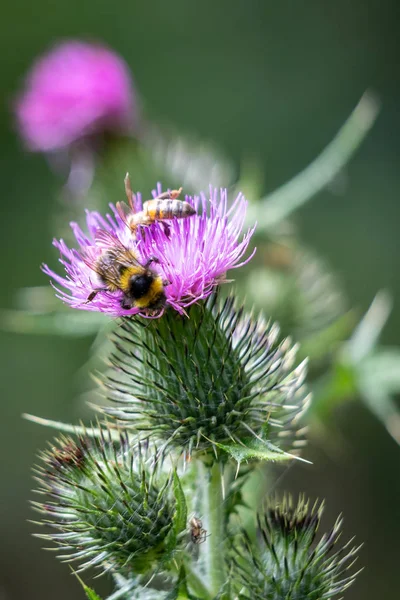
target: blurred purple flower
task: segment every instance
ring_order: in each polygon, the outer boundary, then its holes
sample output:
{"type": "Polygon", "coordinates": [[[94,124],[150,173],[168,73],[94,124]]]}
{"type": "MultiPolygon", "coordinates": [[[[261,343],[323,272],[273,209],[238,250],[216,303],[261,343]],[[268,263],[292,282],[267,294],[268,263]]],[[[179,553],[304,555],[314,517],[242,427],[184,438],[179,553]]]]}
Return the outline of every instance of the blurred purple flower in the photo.
{"type": "MultiPolygon", "coordinates": [[[[147,227],[139,227],[136,240],[132,236],[131,231],[120,218],[114,206],[110,204],[113,214],[104,218],[97,212],[87,212],[87,236],[76,223],[70,223],[80,249],[69,249],[63,240],[54,240],[54,245],[61,253],[60,261],[66,272],[66,277],[59,276],[45,264],[42,268],[44,272],[54,280],[58,297],[73,307],[85,310],[105,312],[113,316],[125,316],[139,313],[143,316],[161,316],[162,311],[155,315],[135,307],[126,311],[121,305],[123,295],[121,291],[99,291],[93,300],[86,302],[94,288],[103,287],[95,271],[96,260],[106,251],[103,232],[108,232],[127,248],[134,250],[139,262],[144,265],[150,256],[159,260],[152,264],[152,269],[169,283],[165,286],[166,304],[182,314],[188,306],[208,297],[219,284],[224,282],[227,270],[245,265],[251,259],[255,251],[245,260],[241,260],[248,246],[255,227],[249,229],[241,238],[248,203],[240,193],[229,210],[226,189],[216,190],[211,188],[209,199],[202,193],[194,198],[186,196],[186,200],[196,208],[197,214],[185,219],[169,221],[168,231],[159,221],[147,227]]],[[[137,210],[141,210],[142,202],[138,193],[135,197],[137,210]]],[[[159,185],[153,193],[154,198],[162,192],[159,185]]]]}
{"type": "Polygon", "coordinates": [[[67,147],[76,141],[104,131],[131,131],[134,124],[135,102],[132,81],[127,65],[118,55],[103,46],[84,42],[71,40],[58,45],[47,54],[37,60],[27,77],[24,90],[16,101],[15,110],[20,134],[29,149],[33,151],[49,152],[67,147]]]}

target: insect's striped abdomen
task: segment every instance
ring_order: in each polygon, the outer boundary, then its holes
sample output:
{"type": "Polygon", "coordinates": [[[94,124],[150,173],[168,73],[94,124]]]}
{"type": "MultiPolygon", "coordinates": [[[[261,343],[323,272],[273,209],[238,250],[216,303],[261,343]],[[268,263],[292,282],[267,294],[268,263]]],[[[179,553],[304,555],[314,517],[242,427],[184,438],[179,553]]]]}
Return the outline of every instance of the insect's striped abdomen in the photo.
{"type": "Polygon", "coordinates": [[[174,218],[185,218],[192,215],[197,211],[187,202],[176,199],[154,199],[145,202],[143,205],[143,212],[147,218],[152,221],[161,220],[169,220],[174,218]]]}

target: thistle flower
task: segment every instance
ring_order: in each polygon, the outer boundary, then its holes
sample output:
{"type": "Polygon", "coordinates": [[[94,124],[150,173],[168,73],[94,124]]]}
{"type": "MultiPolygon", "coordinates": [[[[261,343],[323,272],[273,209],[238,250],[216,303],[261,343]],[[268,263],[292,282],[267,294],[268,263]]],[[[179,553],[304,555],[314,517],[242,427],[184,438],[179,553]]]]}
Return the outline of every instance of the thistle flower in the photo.
{"type": "MultiPolygon", "coordinates": [[[[208,297],[225,278],[226,270],[239,267],[249,261],[252,256],[241,262],[254,230],[250,229],[240,238],[244,222],[247,203],[240,193],[232,206],[228,210],[227,191],[211,189],[209,198],[202,194],[193,198],[186,196],[186,200],[196,208],[196,215],[183,219],[170,221],[167,229],[159,222],[139,229],[135,240],[132,236],[130,230],[122,220],[114,206],[110,204],[113,214],[104,218],[97,212],[87,212],[87,234],[74,222],[71,226],[79,246],[78,250],[70,250],[62,239],[53,243],[62,255],[60,261],[66,272],[66,277],[61,277],[44,264],[43,271],[65,290],[57,289],[60,299],[77,309],[105,312],[112,316],[126,316],[140,313],[144,316],[149,316],[148,311],[135,307],[126,310],[122,305],[123,291],[100,291],[91,301],[87,301],[95,288],[104,287],[96,274],[96,262],[102,253],[117,243],[134,252],[140,263],[144,265],[151,256],[154,260],[151,268],[169,284],[165,286],[166,304],[182,314],[188,306],[208,297]],[[105,237],[109,238],[109,243],[104,242],[105,237]]],[[[140,194],[135,198],[137,211],[143,207],[140,194]]],[[[152,196],[158,196],[161,192],[160,185],[152,196]]]]}
{"type": "MultiPolygon", "coordinates": [[[[204,304],[191,306],[188,312],[190,319],[182,319],[171,310],[162,317],[145,324],[138,320],[125,320],[114,334],[114,351],[109,358],[111,370],[100,377],[105,395],[118,405],[100,409],[136,431],[145,431],[167,445],[171,444],[180,451],[184,450],[190,455],[194,449],[201,451],[221,447],[236,457],[235,453],[251,447],[254,453],[244,457],[261,456],[272,442],[280,448],[298,449],[303,443],[302,436],[305,430],[298,430],[298,420],[306,408],[308,397],[303,386],[306,370],[306,363],[295,366],[296,347],[288,339],[278,342],[279,330],[278,325],[268,324],[261,318],[254,320],[241,309],[235,309],[233,297],[229,297],[220,309],[215,295],[204,304]]],[[[277,460],[285,457],[276,453],[269,457],[277,460]]]]}
{"type": "Polygon", "coordinates": [[[167,551],[168,538],[172,535],[176,505],[172,493],[172,476],[161,472],[160,463],[149,465],[149,452],[139,446],[132,450],[125,435],[121,434],[120,443],[113,442],[104,435],[98,440],[81,437],[76,440],[64,437],[58,440],[55,446],[42,453],[43,464],[36,469],[40,486],[39,493],[48,497],[44,502],[33,502],[35,508],[45,516],[42,525],[51,526],[52,533],[37,536],[53,542],[61,549],[60,558],[66,561],[79,561],[81,571],[92,565],[104,571],[112,570],[128,577],[145,572],[157,566],[167,551]]]}
{"type": "Polygon", "coordinates": [[[28,148],[33,151],[50,152],[67,147],[78,140],[106,131],[126,132],[131,130],[134,123],[135,111],[135,101],[132,83],[128,68],[122,59],[116,54],[103,46],[79,41],[70,40],[59,44],[48,53],[37,60],[27,77],[24,90],[16,101],[15,110],[19,131],[28,148]]]}
{"type": "Polygon", "coordinates": [[[340,535],[340,531],[343,519],[339,517],[331,530],[315,544],[315,539],[323,511],[324,505],[315,503],[310,511],[308,502],[302,496],[294,508],[291,498],[286,497],[280,502],[275,498],[269,504],[263,518],[259,518],[259,542],[257,550],[245,533],[242,548],[236,547],[237,559],[236,564],[242,587],[239,598],[257,600],[327,600],[345,591],[354,581],[357,574],[349,574],[359,548],[350,547],[352,540],[336,551],[335,547],[340,535]]]}

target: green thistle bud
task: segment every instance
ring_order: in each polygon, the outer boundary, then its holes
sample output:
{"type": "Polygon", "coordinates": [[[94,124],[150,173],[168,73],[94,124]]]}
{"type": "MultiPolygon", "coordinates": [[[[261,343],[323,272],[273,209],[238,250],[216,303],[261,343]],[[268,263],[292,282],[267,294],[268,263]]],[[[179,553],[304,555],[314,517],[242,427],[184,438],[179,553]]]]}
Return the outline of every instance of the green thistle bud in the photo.
{"type": "Polygon", "coordinates": [[[345,591],[353,582],[357,574],[349,574],[359,548],[350,547],[352,540],[340,549],[334,551],[343,520],[339,517],[331,531],[323,535],[316,545],[314,541],[323,511],[323,503],[318,506],[316,502],[309,511],[309,503],[301,497],[294,508],[291,499],[285,497],[280,504],[276,497],[270,504],[263,518],[259,520],[259,544],[257,550],[244,532],[243,548],[236,550],[239,558],[235,561],[242,586],[238,598],[245,598],[269,600],[327,600],[345,591]]]}
{"type": "MultiPolygon", "coordinates": [[[[243,445],[243,440],[256,439],[280,444],[285,439],[286,447],[292,447],[292,433],[305,407],[306,397],[303,384],[306,370],[305,363],[295,367],[296,347],[287,339],[278,343],[279,327],[274,324],[268,324],[261,318],[254,320],[241,309],[235,309],[233,297],[229,297],[219,310],[215,296],[205,303],[191,306],[186,318],[167,310],[163,318],[145,322],[136,319],[124,320],[114,336],[114,351],[110,358],[111,370],[100,379],[108,397],[119,406],[102,409],[107,415],[117,418],[124,427],[129,426],[138,431],[145,431],[164,443],[185,451],[190,455],[194,449],[203,452],[222,444],[243,445]]],[[[296,440],[295,445],[301,445],[301,440],[296,440]]]]}
{"type": "Polygon", "coordinates": [[[252,270],[248,278],[247,287],[250,298],[254,301],[256,307],[270,315],[280,323],[282,330],[285,335],[289,333],[297,340],[305,340],[325,330],[342,317],[346,311],[346,303],[341,284],[323,261],[308,250],[292,244],[291,239],[291,246],[286,245],[284,241],[280,244],[271,244],[265,247],[263,257],[265,262],[271,266],[270,270],[264,266],[252,270]]]}
{"type": "Polygon", "coordinates": [[[59,557],[67,561],[79,561],[81,570],[94,565],[104,571],[112,570],[128,576],[149,571],[172,549],[168,542],[177,508],[172,491],[172,474],[166,475],[160,469],[161,460],[150,465],[149,449],[139,445],[133,450],[128,445],[128,438],[122,434],[118,444],[103,434],[99,440],[81,437],[76,440],[64,437],[57,441],[57,446],[42,453],[43,464],[35,470],[40,486],[39,493],[47,497],[44,503],[34,502],[34,507],[46,517],[40,524],[52,527],[52,533],[37,536],[53,542],[61,548],[59,557]]]}

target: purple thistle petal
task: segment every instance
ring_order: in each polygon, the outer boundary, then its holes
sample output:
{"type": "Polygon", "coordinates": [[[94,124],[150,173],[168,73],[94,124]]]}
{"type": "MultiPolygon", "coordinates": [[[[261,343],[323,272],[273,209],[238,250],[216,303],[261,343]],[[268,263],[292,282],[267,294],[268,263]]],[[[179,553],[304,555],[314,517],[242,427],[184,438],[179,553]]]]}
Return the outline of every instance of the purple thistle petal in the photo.
{"type": "Polygon", "coordinates": [[[67,147],[77,140],[104,131],[130,131],[133,127],[137,112],[132,81],[127,65],[117,54],[103,46],[76,40],[70,40],[57,45],[36,61],[26,79],[25,89],[15,103],[17,121],[21,136],[30,150],[48,152],[67,147]]]}
{"type": "Polygon", "coordinates": [[[21,136],[30,150],[42,152],[50,152],[67,147],[78,140],[106,131],[128,132],[134,128],[137,117],[136,101],[131,77],[127,65],[117,54],[103,46],[76,40],[70,40],[57,45],[36,61],[26,79],[25,88],[15,103],[15,109],[18,126],[21,136]]]}
{"type": "MultiPolygon", "coordinates": [[[[254,232],[255,226],[242,235],[247,205],[243,195],[239,194],[229,209],[227,191],[210,189],[209,197],[202,193],[194,198],[186,196],[185,200],[196,208],[197,214],[185,219],[174,219],[168,222],[169,229],[168,233],[161,222],[139,228],[135,240],[126,224],[122,222],[114,206],[110,205],[112,213],[103,217],[97,212],[86,211],[87,236],[75,222],[70,225],[80,248],[70,250],[62,239],[53,243],[60,253],[60,261],[65,270],[66,276],[62,278],[46,265],[41,268],[61,288],[54,286],[59,297],[74,308],[104,312],[114,316],[126,316],[140,313],[144,317],[158,317],[162,315],[163,309],[155,315],[136,308],[126,310],[121,307],[122,291],[99,291],[91,301],[86,301],[95,288],[104,287],[96,272],[96,261],[107,248],[113,236],[127,248],[134,250],[142,265],[152,256],[159,261],[152,264],[152,269],[169,283],[165,287],[167,304],[181,314],[186,314],[185,309],[192,304],[208,297],[216,287],[225,281],[227,270],[243,266],[253,257],[255,249],[247,259],[242,260],[254,232]]],[[[142,208],[141,197],[138,193],[134,200],[137,207],[142,208]]],[[[159,183],[152,195],[158,195],[162,191],[159,183]]]]}

